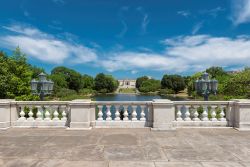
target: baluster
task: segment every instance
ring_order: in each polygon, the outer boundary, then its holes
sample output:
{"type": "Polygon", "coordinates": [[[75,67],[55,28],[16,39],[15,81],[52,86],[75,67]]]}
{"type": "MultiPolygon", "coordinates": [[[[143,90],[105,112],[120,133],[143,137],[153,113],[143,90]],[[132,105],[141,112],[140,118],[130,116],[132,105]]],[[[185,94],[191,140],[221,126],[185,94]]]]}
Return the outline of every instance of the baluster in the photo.
{"type": "Polygon", "coordinates": [[[185,108],[186,109],[185,112],[185,119],[183,120],[187,121],[191,121],[190,116],[190,112],[189,107],[191,106],[186,105],[185,108]]]}
{"type": "Polygon", "coordinates": [[[116,111],[115,114],[115,121],[120,121],[121,120],[120,115],[120,111],[119,113],[120,106],[118,105],[119,106],[115,106],[116,111]]]}
{"type": "Polygon", "coordinates": [[[181,109],[182,106],[178,105],[177,104],[177,109],[176,118],[177,116],[176,121],[183,121],[182,117],[180,116],[182,116],[181,109]]]}
{"type": "Polygon", "coordinates": [[[128,118],[128,110],[129,106],[125,106],[124,104],[124,116],[123,120],[126,121],[130,120],[128,118]]]}
{"type": "Polygon", "coordinates": [[[32,116],[34,115],[32,109],[34,108],[31,106],[29,106],[29,114],[28,112],[29,118],[28,117],[27,121],[34,121],[34,117],[32,116]]]}
{"type": "Polygon", "coordinates": [[[36,106],[37,110],[37,116],[36,120],[38,121],[42,121],[43,119],[43,111],[41,106],[36,106]]]}
{"type": "Polygon", "coordinates": [[[200,118],[198,118],[199,115],[198,110],[199,106],[194,106],[195,113],[194,111],[193,116],[194,116],[192,120],[195,121],[200,121],[200,118]]]}
{"type": "Polygon", "coordinates": [[[219,121],[226,121],[224,111],[224,107],[222,105],[220,108],[220,116],[219,121]]]}
{"type": "Polygon", "coordinates": [[[98,121],[103,121],[103,115],[102,108],[103,110],[103,105],[99,105],[97,106],[99,111],[98,112],[98,121]]]}
{"type": "Polygon", "coordinates": [[[140,121],[146,121],[145,115],[145,111],[147,107],[142,105],[141,108],[141,112],[140,116],[141,114],[140,121]]]}
{"type": "Polygon", "coordinates": [[[216,114],[216,107],[218,106],[211,106],[211,112],[212,110],[211,114],[211,118],[212,116],[211,121],[217,121],[216,114]]]}
{"type": "Polygon", "coordinates": [[[54,106],[56,107],[51,108],[54,109],[53,117],[54,115],[53,120],[54,121],[59,121],[58,115],[59,116],[58,110],[58,106],[54,106]]]}
{"type": "Polygon", "coordinates": [[[48,108],[50,107],[46,106],[45,109],[45,119],[43,120],[48,121],[50,121],[51,120],[50,115],[51,115],[48,108]]]}
{"type": "Polygon", "coordinates": [[[67,116],[66,111],[67,110],[67,106],[63,106],[62,109],[62,116],[61,121],[67,121],[67,117],[65,116],[67,116]]]}
{"type": "Polygon", "coordinates": [[[26,120],[25,115],[25,114],[24,110],[25,106],[20,106],[20,111],[21,109],[20,116],[18,119],[18,121],[25,121],[26,120]]]}
{"type": "Polygon", "coordinates": [[[137,121],[137,111],[136,113],[137,106],[132,106],[132,121],[137,121]]]}
{"type": "Polygon", "coordinates": [[[110,104],[110,106],[106,105],[107,111],[107,116],[106,121],[111,121],[112,120],[111,115],[111,110],[110,112],[111,106],[110,104]]]}
{"type": "Polygon", "coordinates": [[[207,105],[204,105],[203,107],[202,120],[203,121],[208,121],[208,114],[207,109],[207,105]]]}

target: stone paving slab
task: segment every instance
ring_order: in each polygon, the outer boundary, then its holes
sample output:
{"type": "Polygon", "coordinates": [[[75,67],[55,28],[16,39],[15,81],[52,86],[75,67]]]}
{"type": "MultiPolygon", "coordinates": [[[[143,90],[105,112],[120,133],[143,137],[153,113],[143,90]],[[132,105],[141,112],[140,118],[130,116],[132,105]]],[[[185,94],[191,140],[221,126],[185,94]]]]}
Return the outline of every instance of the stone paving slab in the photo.
{"type": "Polygon", "coordinates": [[[109,167],[155,167],[154,162],[146,161],[110,161],[109,163],[109,167]]]}
{"type": "Polygon", "coordinates": [[[250,167],[250,132],[242,132],[232,129],[179,129],[175,131],[151,131],[148,129],[94,129],[86,131],[79,131],[60,129],[24,129],[12,128],[0,132],[0,167],[49,167],[60,166],[64,167],[68,166],[76,167],[80,166],[93,167],[111,167],[115,166],[119,167],[128,166],[135,167],[139,166],[148,167],[203,167],[250,167]]]}
{"type": "Polygon", "coordinates": [[[246,167],[241,164],[237,162],[202,162],[203,167],[246,167]]]}
{"type": "Polygon", "coordinates": [[[196,162],[155,162],[155,167],[204,167],[200,164],[202,163],[196,162]]]}

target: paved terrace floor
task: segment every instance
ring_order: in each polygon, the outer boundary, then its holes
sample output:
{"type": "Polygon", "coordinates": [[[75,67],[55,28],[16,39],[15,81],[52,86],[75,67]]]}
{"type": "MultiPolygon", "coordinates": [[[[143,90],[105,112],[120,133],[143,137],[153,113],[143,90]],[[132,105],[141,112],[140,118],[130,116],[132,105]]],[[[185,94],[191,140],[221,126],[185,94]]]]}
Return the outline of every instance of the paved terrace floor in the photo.
{"type": "Polygon", "coordinates": [[[13,167],[51,167],[55,166],[64,167],[76,167],[80,166],[85,167],[123,167],[127,166],[136,167],[201,167],[250,167],[250,132],[240,132],[233,129],[180,129],[176,131],[160,132],[151,131],[147,129],[95,129],[88,131],[75,131],[60,129],[55,130],[49,129],[10,129],[5,131],[0,131],[0,166],[13,167]]]}

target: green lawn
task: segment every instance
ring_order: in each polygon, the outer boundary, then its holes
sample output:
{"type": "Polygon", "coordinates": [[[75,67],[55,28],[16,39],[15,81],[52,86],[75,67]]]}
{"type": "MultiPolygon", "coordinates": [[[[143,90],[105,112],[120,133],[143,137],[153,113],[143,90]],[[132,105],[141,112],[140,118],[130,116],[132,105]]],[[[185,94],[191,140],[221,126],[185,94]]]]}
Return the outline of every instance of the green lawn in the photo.
{"type": "Polygon", "coordinates": [[[118,92],[121,93],[136,93],[136,89],[134,88],[121,88],[121,90],[120,88],[118,92]]]}

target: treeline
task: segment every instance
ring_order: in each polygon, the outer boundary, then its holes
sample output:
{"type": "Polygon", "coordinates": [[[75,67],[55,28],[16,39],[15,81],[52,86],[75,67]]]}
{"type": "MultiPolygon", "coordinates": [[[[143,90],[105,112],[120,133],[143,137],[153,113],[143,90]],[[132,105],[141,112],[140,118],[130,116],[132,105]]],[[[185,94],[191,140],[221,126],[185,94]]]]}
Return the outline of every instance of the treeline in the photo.
{"type": "Polygon", "coordinates": [[[137,78],[136,83],[136,88],[141,92],[145,93],[156,92],[158,91],[159,94],[175,94],[179,92],[180,91],[184,90],[186,86],[185,81],[185,77],[179,76],[181,75],[166,75],[168,74],[164,75],[161,81],[150,78],[146,76],[141,77],[137,78]]]}
{"type": "MultiPolygon", "coordinates": [[[[218,91],[216,96],[211,96],[210,99],[219,100],[240,99],[249,99],[250,97],[250,68],[246,67],[246,68],[240,71],[232,72],[232,73],[224,71],[222,67],[211,67],[205,71],[209,74],[210,78],[218,80],[218,91]]],[[[201,77],[203,73],[199,72],[189,77],[187,85],[188,94],[192,97],[196,97],[198,96],[194,89],[194,82],[196,79],[201,77]]]]}
{"type": "MultiPolygon", "coordinates": [[[[148,76],[144,76],[137,78],[136,83],[136,88],[141,92],[145,93],[156,92],[161,95],[178,94],[181,90],[187,93],[189,97],[198,99],[202,99],[202,95],[197,93],[194,88],[194,84],[197,79],[201,79],[203,72],[199,72],[190,76],[170,75],[165,74],[161,80],[150,79],[148,76]]],[[[211,67],[205,70],[209,75],[210,79],[214,79],[218,80],[218,90],[216,95],[211,95],[209,99],[218,100],[227,100],[235,98],[250,98],[250,68],[245,68],[244,70],[231,73],[224,71],[222,67],[211,67]]]]}
{"type": "Polygon", "coordinates": [[[54,92],[53,97],[55,98],[66,99],[79,98],[83,98],[87,96],[87,95],[91,95],[97,93],[111,93],[115,91],[118,87],[118,81],[114,79],[111,75],[106,75],[102,73],[97,74],[95,78],[91,76],[85,74],[83,75],[76,71],[65,67],[60,66],[62,67],[58,67],[54,68],[51,72],[51,74],[49,77],[54,83],[54,92]]]}
{"type": "MultiPolygon", "coordinates": [[[[30,81],[34,78],[38,79],[38,75],[42,72],[45,73],[44,69],[33,66],[28,63],[25,54],[22,53],[19,48],[16,48],[12,55],[8,55],[4,52],[0,52],[0,98],[3,99],[29,100],[39,100],[39,96],[35,95],[32,95],[31,90],[30,81]]],[[[57,67],[52,70],[50,76],[48,73],[47,78],[52,80],[54,83],[54,90],[51,96],[46,98],[51,99],[68,100],[78,98],[86,98],[87,95],[91,95],[97,93],[111,93],[115,91],[118,87],[118,81],[110,75],[106,75],[102,73],[97,74],[95,78],[91,76],[85,74],[83,75],[76,71],[65,67],[57,67]]]]}
{"type": "MultiPolygon", "coordinates": [[[[46,99],[65,100],[78,99],[98,93],[113,93],[117,89],[119,84],[117,80],[110,75],[106,75],[102,73],[98,74],[94,77],[84,74],[83,75],[75,70],[60,66],[53,69],[47,77],[54,82],[54,90],[52,95],[46,99]]],[[[31,94],[31,89],[30,82],[32,78],[37,78],[40,73],[45,71],[41,68],[33,66],[28,63],[25,55],[17,48],[12,55],[8,55],[4,52],[0,52],[0,99],[34,100],[38,100],[39,97],[31,94]]],[[[186,92],[189,96],[197,99],[202,98],[201,95],[197,95],[194,89],[194,83],[196,79],[200,79],[203,73],[204,72],[199,72],[190,76],[172,75],[165,74],[160,81],[144,76],[137,78],[136,83],[136,88],[142,93],[157,93],[162,95],[175,94],[179,93],[181,91],[186,92]]],[[[210,96],[210,99],[219,100],[237,98],[250,98],[250,68],[246,68],[243,70],[236,73],[229,73],[224,71],[222,67],[211,67],[206,70],[211,79],[215,79],[218,80],[218,92],[216,96],[210,96]]]]}

